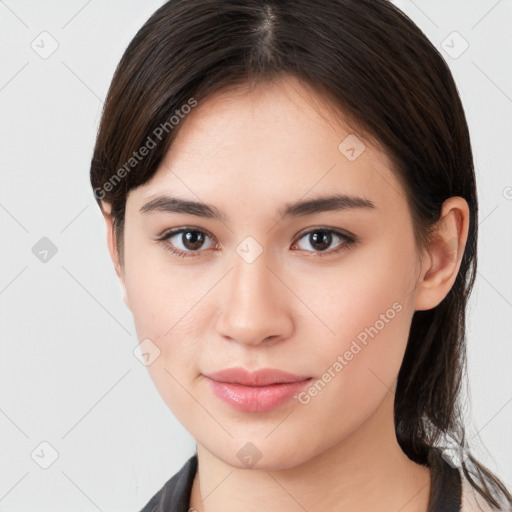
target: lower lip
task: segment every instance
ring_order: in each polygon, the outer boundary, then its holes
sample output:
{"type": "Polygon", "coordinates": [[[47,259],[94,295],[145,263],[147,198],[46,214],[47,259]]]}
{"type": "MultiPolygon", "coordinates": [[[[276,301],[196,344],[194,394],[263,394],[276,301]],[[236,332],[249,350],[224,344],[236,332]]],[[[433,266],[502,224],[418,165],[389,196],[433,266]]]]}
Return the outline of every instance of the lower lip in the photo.
{"type": "Polygon", "coordinates": [[[215,381],[209,378],[206,378],[210,387],[215,395],[235,408],[242,411],[249,412],[264,412],[269,411],[275,408],[289,400],[303,389],[311,379],[288,383],[275,384],[264,386],[247,386],[236,384],[215,381]]]}

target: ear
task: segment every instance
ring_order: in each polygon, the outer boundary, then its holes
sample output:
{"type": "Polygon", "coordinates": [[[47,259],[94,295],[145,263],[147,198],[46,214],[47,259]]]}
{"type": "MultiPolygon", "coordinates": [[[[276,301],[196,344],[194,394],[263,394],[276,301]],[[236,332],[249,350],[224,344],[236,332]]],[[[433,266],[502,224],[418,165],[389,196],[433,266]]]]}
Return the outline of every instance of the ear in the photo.
{"type": "Polygon", "coordinates": [[[437,306],[449,292],[453,285],[457,276],[467,240],[469,225],[469,208],[466,200],[461,197],[455,196],[444,201],[440,218],[438,222],[429,247],[424,252],[421,270],[415,296],[415,310],[428,310],[437,306]]]}
{"type": "Polygon", "coordinates": [[[124,271],[123,267],[120,261],[119,253],[117,249],[113,219],[111,212],[111,204],[102,200],[101,205],[102,212],[106,225],[107,245],[122,290],[123,300],[126,306],[130,309],[129,303],[126,290],[124,271]]]}

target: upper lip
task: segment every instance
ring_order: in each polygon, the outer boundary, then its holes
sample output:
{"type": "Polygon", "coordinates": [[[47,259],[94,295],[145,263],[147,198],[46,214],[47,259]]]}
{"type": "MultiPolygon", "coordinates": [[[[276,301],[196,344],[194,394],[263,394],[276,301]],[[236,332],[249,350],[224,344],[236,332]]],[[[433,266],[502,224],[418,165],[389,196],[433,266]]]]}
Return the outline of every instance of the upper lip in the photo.
{"type": "Polygon", "coordinates": [[[302,381],[311,378],[307,376],[296,375],[276,369],[266,368],[250,371],[240,367],[229,368],[207,374],[205,376],[218,382],[241,384],[247,386],[264,386],[274,384],[302,381]]]}

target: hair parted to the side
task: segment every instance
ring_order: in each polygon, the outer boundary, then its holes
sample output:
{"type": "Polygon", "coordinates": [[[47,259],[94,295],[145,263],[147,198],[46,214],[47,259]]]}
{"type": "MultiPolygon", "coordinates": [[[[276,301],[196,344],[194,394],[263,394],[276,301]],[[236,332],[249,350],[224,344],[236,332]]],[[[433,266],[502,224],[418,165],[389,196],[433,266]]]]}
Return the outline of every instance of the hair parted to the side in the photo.
{"type": "MultiPolygon", "coordinates": [[[[466,305],[476,277],[478,209],[474,169],[470,138],[461,100],[447,63],[428,39],[410,19],[387,0],[171,0],[156,11],[134,37],[118,65],[107,96],[91,164],[90,177],[96,199],[110,203],[121,263],[123,259],[123,230],[126,199],[130,190],[151,180],[191,108],[216,91],[294,75],[331,102],[359,133],[381,144],[393,162],[395,173],[404,187],[413,220],[417,247],[424,247],[441,212],[442,201],[452,196],[463,196],[470,208],[470,223],[467,243],[455,284],[442,302],[435,309],[414,312],[409,339],[396,387],[394,417],[398,443],[409,458],[422,465],[432,465],[434,449],[447,434],[466,447],[460,393],[466,366],[466,305]]],[[[461,467],[470,484],[492,505],[501,506],[503,497],[512,506],[512,495],[495,475],[467,452],[461,467]]]]}

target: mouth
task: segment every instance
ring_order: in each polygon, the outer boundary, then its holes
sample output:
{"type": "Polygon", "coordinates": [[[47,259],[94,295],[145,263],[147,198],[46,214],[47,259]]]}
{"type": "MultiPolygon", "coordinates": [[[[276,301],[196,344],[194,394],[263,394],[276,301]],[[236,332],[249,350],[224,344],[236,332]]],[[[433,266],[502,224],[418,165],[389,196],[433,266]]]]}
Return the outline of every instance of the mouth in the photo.
{"type": "Polygon", "coordinates": [[[236,409],[246,412],[266,412],[274,409],[288,401],[305,387],[312,378],[311,376],[296,375],[276,369],[263,369],[253,372],[249,372],[242,368],[232,368],[204,375],[212,391],[216,396],[236,409]]]}

